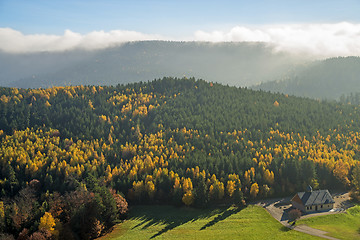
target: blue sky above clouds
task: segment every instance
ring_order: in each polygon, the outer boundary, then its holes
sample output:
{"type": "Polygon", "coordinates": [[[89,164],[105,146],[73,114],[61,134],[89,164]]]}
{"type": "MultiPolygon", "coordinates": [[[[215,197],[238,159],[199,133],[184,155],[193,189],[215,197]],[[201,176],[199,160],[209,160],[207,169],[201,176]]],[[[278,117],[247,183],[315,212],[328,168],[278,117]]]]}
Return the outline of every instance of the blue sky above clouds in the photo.
{"type": "MultiPolygon", "coordinates": [[[[329,39],[329,43],[325,44],[324,49],[333,44],[338,45],[332,55],[340,54],[349,55],[354,49],[354,53],[360,52],[359,44],[354,45],[351,41],[359,41],[360,29],[360,1],[350,0],[304,0],[300,1],[284,0],[241,1],[225,0],[220,1],[170,0],[105,0],[101,1],[89,0],[0,0],[0,49],[12,51],[19,48],[16,44],[23,47],[25,52],[28,47],[37,50],[43,48],[47,50],[62,50],[75,47],[92,48],[99,48],[108,46],[118,42],[153,39],[178,40],[225,41],[252,41],[279,42],[281,48],[290,48],[295,44],[305,45],[314,41],[322,42],[321,35],[329,39]]],[[[312,51],[311,46],[307,51],[312,51]]]]}
{"type": "Polygon", "coordinates": [[[318,0],[314,1],[304,0],[299,1],[285,0],[240,1],[224,0],[220,1],[188,0],[177,1],[171,0],[110,0],[106,1],[82,0],[0,0],[0,27],[12,28],[27,34],[61,34],[67,29],[84,34],[96,30],[128,30],[146,33],[174,36],[181,34],[188,35],[197,30],[213,30],[232,27],[236,25],[253,25],[295,23],[330,23],[343,21],[360,22],[360,1],[350,0],[318,0]]]}

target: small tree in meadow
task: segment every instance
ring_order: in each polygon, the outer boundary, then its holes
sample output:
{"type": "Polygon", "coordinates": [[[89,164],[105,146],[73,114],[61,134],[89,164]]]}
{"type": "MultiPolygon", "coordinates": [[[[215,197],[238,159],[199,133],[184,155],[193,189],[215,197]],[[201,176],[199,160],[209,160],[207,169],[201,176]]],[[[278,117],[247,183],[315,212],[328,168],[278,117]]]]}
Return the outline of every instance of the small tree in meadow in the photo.
{"type": "Polygon", "coordinates": [[[289,221],[293,221],[294,222],[300,218],[301,216],[301,211],[298,209],[291,209],[293,210],[289,211],[289,221]]]}

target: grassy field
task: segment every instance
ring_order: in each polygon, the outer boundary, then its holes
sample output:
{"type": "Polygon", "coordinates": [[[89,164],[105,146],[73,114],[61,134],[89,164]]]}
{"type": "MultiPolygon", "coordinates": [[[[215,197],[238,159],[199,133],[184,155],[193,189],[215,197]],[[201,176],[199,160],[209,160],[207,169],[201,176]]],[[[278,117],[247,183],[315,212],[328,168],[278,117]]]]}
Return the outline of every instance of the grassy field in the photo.
{"type": "Polygon", "coordinates": [[[330,233],[327,235],[341,239],[350,239],[348,240],[356,239],[360,239],[360,206],[355,206],[347,210],[347,213],[334,214],[330,215],[309,218],[302,220],[298,221],[298,225],[305,224],[311,227],[323,230],[330,233]]]}
{"type": "Polygon", "coordinates": [[[242,209],[234,208],[212,209],[201,210],[182,207],[178,208],[170,206],[137,206],[132,209],[130,213],[129,219],[120,224],[115,226],[113,232],[101,238],[101,240],[128,239],[134,239],[138,240],[143,239],[236,239],[274,239],[278,240],[285,239],[320,239],[320,238],[290,230],[283,226],[270,216],[268,212],[262,208],[257,206],[252,206],[242,209]]]}

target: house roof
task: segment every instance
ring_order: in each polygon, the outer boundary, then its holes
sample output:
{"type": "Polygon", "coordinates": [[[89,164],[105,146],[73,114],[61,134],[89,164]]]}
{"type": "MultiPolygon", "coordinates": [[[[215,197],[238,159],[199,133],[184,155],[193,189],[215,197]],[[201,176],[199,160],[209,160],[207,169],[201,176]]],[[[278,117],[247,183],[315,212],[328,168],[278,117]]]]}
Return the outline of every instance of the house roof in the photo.
{"type": "Polygon", "coordinates": [[[309,206],[313,205],[324,204],[335,203],[335,202],[332,197],[328,190],[315,190],[317,191],[305,192],[300,192],[297,194],[301,200],[304,206],[309,206]]]}

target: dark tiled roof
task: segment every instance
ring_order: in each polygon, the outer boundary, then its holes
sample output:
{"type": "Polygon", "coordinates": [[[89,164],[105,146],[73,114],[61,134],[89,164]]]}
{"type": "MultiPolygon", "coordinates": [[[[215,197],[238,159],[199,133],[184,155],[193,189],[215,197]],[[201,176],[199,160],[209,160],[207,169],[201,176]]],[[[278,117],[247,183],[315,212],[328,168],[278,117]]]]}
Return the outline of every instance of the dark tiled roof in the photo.
{"type": "Polygon", "coordinates": [[[317,191],[307,192],[299,192],[298,195],[302,202],[303,202],[304,206],[309,206],[313,205],[324,204],[335,203],[335,202],[332,197],[328,190],[315,190],[317,191]]]}

